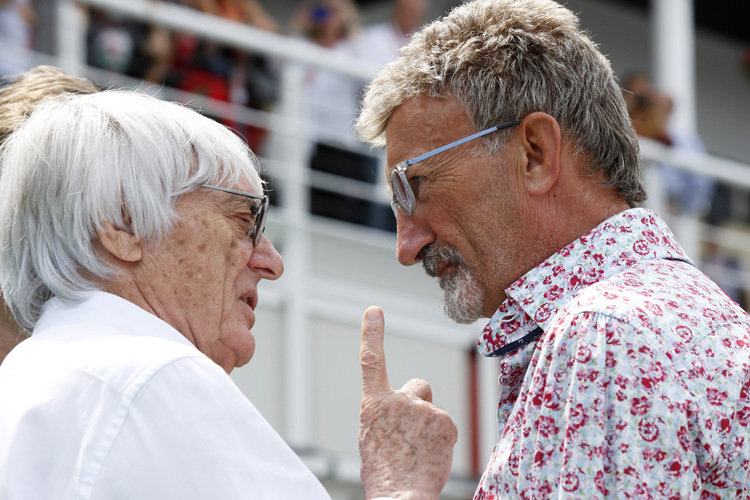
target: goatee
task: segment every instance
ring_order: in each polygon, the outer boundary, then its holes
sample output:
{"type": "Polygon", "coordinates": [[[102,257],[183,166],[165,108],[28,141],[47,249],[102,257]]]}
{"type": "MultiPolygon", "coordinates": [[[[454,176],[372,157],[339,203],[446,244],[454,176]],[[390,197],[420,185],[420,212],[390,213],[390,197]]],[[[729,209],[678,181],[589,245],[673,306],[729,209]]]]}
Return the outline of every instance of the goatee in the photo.
{"type": "Polygon", "coordinates": [[[429,245],[421,251],[422,263],[426,272],[429,276],[438,278],[439,284],[444,293],[443,306],[445,314],[454,321],[461,324],[469,324],[474,322],[482,316],[482,310],[483,294],[480,287],[472,275],[470,269],[456,248],[448,246],[438,247],[434,245],[429,245]],[[447,263],[451,268],[441,276],[437,276],[437,272],[447,263]]]}

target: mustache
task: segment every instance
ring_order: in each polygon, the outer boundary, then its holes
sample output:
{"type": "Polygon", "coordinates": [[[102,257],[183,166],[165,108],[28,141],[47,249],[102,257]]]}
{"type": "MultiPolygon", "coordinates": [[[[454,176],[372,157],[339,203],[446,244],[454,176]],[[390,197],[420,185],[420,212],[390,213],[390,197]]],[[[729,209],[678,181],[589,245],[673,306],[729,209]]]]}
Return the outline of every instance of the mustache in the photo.
{"type": "Polygon", "coordinates": [[[449,246],[436,247],[431,244],[420,250],[418,256],[421,260],[426,273],[431,277],[436,277],[439,270],[445,263],[465,268],[466,264],[459,252],[455,247],[449,246]]]}

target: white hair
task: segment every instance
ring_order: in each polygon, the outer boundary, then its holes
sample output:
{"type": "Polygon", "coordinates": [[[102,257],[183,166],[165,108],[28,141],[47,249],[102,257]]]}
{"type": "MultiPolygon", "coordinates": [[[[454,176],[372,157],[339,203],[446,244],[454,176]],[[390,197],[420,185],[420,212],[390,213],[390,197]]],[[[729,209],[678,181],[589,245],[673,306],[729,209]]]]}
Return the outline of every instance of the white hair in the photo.
{"type": "Polygon", "coordinates": [[[9,307],[20,324],[29,331],[35,326],[45,302],[53,297],[72,302],[80,300],[85,292],[98,289],[115,275],[116,270],[104,260],[95,247],[97,232],[105,221],[131,232],[151,246],[170,230],[176,218],[175,206],[181,195],[197,189],[201,184],[221,184],[231,187],[244,177],[260,192],[262,188],[257,161],[245,143],[229,129],[184,106],[159,100],[138,92],[106,91],[85,96],[66,96],[57,101],[41,104],[3,146],[0,157],[0,285],[9,307]]]}

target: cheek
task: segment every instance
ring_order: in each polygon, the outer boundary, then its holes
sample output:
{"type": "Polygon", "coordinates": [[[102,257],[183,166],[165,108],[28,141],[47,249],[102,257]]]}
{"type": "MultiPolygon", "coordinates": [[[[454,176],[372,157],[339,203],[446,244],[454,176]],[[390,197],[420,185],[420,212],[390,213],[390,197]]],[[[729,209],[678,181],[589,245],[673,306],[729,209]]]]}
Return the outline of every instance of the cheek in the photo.
{"type": "Polygon", "coordinates": [[[175,247],[172,254],[176,256],[172,269],[175,275],[168,277],[180,291],[180,296],[185,306],[190,307],[197,313],[220,307],[222,298],[222,289],[228,279],[227,273],[228,265],[231,261],[231,252],[227,252],[227,246],[237,247],[236,242],[222,245],[218,242],[228,241],[224,234],[208,234],[202,231],[194,231],[182,238],[175,241],[175,247]]]}
{"type": "Polygon", "coordinates": [[[208,263],[208,258],[207,245],[203,243],[194,246],[188,242],[187,245],[179,245],[183,250],[178,256],[176,260],[177,270],[180,276],[188,283],[192,282],[204,274],[208,263]]]}
{"type": "Polygon", "coordinates": [[[248,267],[248,263],[252,255],[252,250],[249,245],[245,244],[243,240],[235,238],[231,240],[227,251],[222,254],[222,261],[227,271],[226,279],[230,281],[235,281],[240,273],[248,267]]]}

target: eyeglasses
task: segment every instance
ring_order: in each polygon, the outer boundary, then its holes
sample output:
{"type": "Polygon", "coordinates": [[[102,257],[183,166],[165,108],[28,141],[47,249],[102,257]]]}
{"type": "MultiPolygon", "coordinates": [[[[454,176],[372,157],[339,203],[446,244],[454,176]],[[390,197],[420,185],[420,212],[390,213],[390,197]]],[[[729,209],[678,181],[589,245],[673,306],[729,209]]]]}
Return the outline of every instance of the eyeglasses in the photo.
{"type": "Polygon", "coordinates": [[[252,242],[254,247],[258,247],[260,236],[264,231],[268,205],[269,200],[267,194],[260,195],[244,192],[222,187],[203,184],[201,187],[207,188],[242,196],[249,198],[261,200],[259,207],[254,204],[252,205],[255,217],[255,222],[252,228],[248,231],[247,236],[252,242]]]}
{"type": "Polygon", "coordinates": [[[416,163],[431,157],[437,154],[493,132],[519,124],[522,120],[511,120],[492,127],[463,138],[423,154],[415,158],[398,163],[391,172],[391,184],[393,192],[393,198],[391,202],[391,206],[396,217],[399,207],[409,216],[413,215],[416,199],[413,191],[405,172],[408,167],[416,163]]]}

